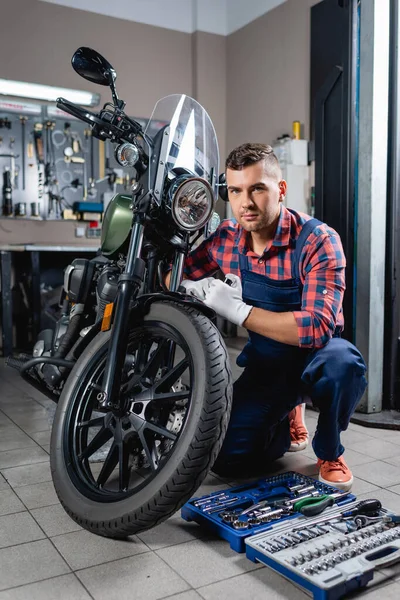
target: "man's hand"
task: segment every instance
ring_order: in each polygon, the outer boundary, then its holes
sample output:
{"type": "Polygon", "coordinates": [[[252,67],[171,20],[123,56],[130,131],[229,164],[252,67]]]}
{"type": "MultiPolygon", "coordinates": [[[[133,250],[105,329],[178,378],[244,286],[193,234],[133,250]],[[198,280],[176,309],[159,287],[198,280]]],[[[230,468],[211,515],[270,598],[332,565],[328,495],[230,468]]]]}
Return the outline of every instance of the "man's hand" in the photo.
{"type": "Polygon", "coordinates": [[[242,297],[242,288],[240,278],[234,274],[229,274],[225,277],[233,283],[230,285],[219,280],[213,279],[209,286],[209,288],[205,295],[204,303],[212,309],[219,315],[227,319],[231,322],[239,326],[243,325],[253,307],[243,302],[242,297]]]}
{"type": "Polygon", "coordinates": [[[181,282],[179,290],[187,294],[195,297],[201,300],[204,300],[212,282],[215,281],[213,277],[209,277],[196,281],[185,279],[181,282]]]}

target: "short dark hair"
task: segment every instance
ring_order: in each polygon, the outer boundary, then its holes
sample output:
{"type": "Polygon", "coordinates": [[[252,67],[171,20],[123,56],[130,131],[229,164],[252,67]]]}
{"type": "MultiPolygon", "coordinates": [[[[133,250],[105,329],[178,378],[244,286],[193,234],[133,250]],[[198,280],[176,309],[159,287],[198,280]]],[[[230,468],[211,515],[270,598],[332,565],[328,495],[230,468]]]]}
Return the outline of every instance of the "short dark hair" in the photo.
{"type": "Polygon", "coordinates": [[[269,145],[257,143],[245,143],[231,151],[226,160],[226,169],[241,170],[246,167],[264,160],[265,167],[269,174],[276,176],[280,179],[282,178],[279,162],[271,146],[269,145]]]}

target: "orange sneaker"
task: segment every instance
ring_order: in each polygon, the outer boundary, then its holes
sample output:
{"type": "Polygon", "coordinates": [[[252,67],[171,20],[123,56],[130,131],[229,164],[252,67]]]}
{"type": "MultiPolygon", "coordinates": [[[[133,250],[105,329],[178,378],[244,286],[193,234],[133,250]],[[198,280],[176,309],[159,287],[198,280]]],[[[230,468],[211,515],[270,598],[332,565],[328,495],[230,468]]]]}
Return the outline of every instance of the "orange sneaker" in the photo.
{"type": "Polygon", "coordinates": [[[343,455],[334,461],[324,461],[319,458],[317,464],[319,468],[319,480],[324,483],[335,487],[344,491],[349,491],[353,483],[353,477],[352,473],[344,460],[343,455]]]}
{"type": "Polygon", "coordinates": [[[293,409],[289,414],[290,435],[291,441],[289,452],[297,452],[303,450],[308,446],[309,440],[309,434],[305,424],[305,404],[300,404],[293,409]]]}

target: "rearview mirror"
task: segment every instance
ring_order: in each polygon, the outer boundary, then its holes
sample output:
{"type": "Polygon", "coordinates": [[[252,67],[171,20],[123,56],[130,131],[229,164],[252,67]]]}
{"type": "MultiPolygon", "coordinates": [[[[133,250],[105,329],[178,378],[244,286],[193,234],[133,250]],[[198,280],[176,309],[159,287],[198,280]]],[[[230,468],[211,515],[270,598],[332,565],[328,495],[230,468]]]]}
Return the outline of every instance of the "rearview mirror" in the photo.
{"type": "Polygon", "coordinates": [[[115,80],[117,75],[113,67],[105,58],[96,51],[87,47],[80,47],[74,54],[71,61],[74,70],[81,76],[87,80],[94,83],[106,86],[113,86],[115,80]]]}

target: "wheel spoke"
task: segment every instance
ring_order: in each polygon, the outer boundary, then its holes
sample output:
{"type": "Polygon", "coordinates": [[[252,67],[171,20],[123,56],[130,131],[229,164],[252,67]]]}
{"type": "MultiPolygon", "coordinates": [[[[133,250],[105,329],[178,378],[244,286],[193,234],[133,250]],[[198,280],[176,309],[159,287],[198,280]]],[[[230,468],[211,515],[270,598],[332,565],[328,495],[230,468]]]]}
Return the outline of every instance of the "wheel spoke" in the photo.
{"type": "Polygon", "coordinates": [[[170,371],[164,375],[161,379],[156,382],[155,387],[155,392],[168,392],[172,386],[183,373],[187,368],[189,363],[187,357],[185,357],[170,371]]]}
{"type": "MultiPolygon", "coordinates": [[[[163,402],[170,401],[175,402],[181,400],[187,399],[190,394],[190,390],[184,390],[180,391],[174,392],[173,391],[165,393],[155,394],[153,400],[157,402],[163,402]]],[[[136,401],[140,401],[140,395],[134,398],[136,401]]]]}
{"type": "Polygon", "coordinates": [[[85,428],[98,426],[104,424],[104,416],[96,418],[95,418],[88,421],[84,421],[77,424],[77,428],[85,428]]]}
{"type": "Polygon", "coordinates": [[[165,356],[165,352],[167,348],[167,340],[165,339],[160,343],[141,373],[141,378],[146,378],[154,379],[160,366],[162,366],[162,362],[165,356]]]}
{"type": "Polygon", "coordinates": [[[108,428],[104,426],[93,438],[85,449],[78,457],[81,461],[89,458],[91,456],[109,441],[113,436],[112,432],[108,428]]]}
{"type": "Polygon", "coordinates": [[[98,486],[104,486],[107,481],[111,475],[118,463],[119,455],[119,449],[117,444],[114,441],[105,460],[102,467],[97,479],[98,486]]]}
{"type": "Polygon", "coordinates": [[[175,441],[177,437],[177,435],[166,428],[164,427],[159,426],[154,423],[150,422],[146,422],[145,428],[143,429],[151,430],[151,431],[169,439],[175,441]]]}
{"type": "Polygon", "coordinates": [[[158,466],[155,460],[154,459],[153,454],[149,446],[144,433],[144,429],[142,427],[138,433],[140,441],[144,450],[151,469],[153,472],[157,470],[157,466],[158,466]]]}
{"type": "Polygon", "coordinates": [[[130,476],[129,457],[129,446],[127,442],[123,440],[119,445],[119,491],[125,491],[128,489],[130,476]]]}

